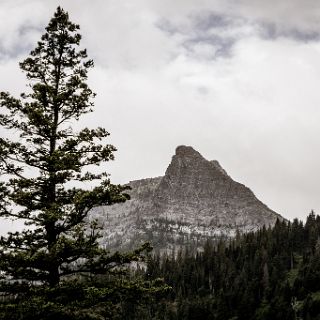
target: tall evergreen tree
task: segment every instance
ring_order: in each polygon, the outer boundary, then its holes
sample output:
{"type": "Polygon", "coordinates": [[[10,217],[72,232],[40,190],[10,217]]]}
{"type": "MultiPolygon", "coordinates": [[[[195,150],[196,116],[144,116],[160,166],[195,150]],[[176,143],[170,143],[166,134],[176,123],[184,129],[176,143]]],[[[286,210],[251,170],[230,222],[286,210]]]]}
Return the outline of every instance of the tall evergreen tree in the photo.
{"type": "Polygon", "coordinates": [[[92,274],[103,273],[117,266],[139,258],[140,251],[123,255],[118,253],[111,255],[105,250],[98,246],[98,230],[94,224],[88,233],[84,223],[89,212],[93,207],[125,201],[127,197],[122,186],[111,185],[107,174],[91,172],[87,169],[113,159],[114,146],[104,143],[109,134],[104,128],[73,130],[74,123],[82,116],[92,111],[94,94],[87,84],[87,74],[89,69],[93,67],[93,61],[87,58],[87,51],[79,49],[81,37],[78,32],[79,26],[71,22],[67,13],[59,6],[36,47],[20,65],[29,82],[29,90],[18,99],[5,92],[0,92],[0,125],[8,131],[8,138],[0,137],[0,216],[21,220],[29,227],[20,232],[14,232],[0,238],[0,271],[4,279],[21,284],[34,282],[47,285],[52,288],[56,287],[67,277],[77,274],[92,274]],[[81,187],[85,182],[90,183],[96,180],[100,183],[89,190],[81,187]]]}

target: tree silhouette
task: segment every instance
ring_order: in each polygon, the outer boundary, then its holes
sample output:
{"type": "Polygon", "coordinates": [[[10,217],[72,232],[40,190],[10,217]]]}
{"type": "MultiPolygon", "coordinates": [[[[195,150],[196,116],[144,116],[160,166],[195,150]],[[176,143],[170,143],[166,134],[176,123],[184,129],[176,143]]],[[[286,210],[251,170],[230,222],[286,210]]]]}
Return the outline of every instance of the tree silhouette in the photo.
{"type": "MultiPolygon", "coordinates": [[[[112,254],[98,245],[99,231],[95,223],[89,228],[86,224],[86,218],[91,209],[96,206],[122,202],[129,199],[124,187],[111,184],[107,174],[88,170],[102,163],[113,159],[114,146],[104,143],[109,134],[104,128],[75,130],[73,126],[82,116],[92,111],[94,94],[87,84],[87,74],[89,69],[93,67],[93,61],[87,58],[87,51],[79,49],[81,36],[78,32],[79,26],[71,22],[68,15],[62,8],[58,7],[36,47],[20,65],[28,80],[29,90],[18,99],[5,92],[0,92],[0,124],[7,132],[8,138],[0,137],[0,216],[22,220],[27,227],[21,232],[12,232],[0,239],[0,249],[1,293],[6,294],[13,293],[16,301],[18,296],[31,294],[30,288],[62,288],[67,280],[86,275],[93,276],[119,270],[119,266],[140,259],[142,252],[150,250],[148,244],[131,253],[121,254],[117,252],[112,254]],[[89,184],[94,181],[91,189],[83,188],[84,183],[89,184]]],[[[66,301],[71,297],[65,294],[66,301]]]]}

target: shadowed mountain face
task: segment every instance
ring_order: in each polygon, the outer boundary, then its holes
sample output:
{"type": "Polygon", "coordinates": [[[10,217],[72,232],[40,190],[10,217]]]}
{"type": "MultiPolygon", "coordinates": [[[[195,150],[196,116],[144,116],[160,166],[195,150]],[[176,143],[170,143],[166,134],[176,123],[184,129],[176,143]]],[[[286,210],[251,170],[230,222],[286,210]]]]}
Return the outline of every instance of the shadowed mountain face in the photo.
{"type": "Polygon", "coordinates": [[[91,214],[90,219],[97,219],[103,228],[103,234],[102,243],[113,248],[130,248],[143,241],[151,241],[156,249],[170,249],[192,244],[201,245],[206,239],[221,236],[234,236],[237,231],[244,232],[256,230],[263,226],[273,225],[277,218],[283,219],[257,199],[251,190],[245,186],[233,180],[220,165],[217,161],[208,161],[190,146],[179,146],[164,176],[156,178],[137,180],[129,183],[132,189],[130,193],[132,199],[125,203],[116,205],[96,208],[91,214]]]}

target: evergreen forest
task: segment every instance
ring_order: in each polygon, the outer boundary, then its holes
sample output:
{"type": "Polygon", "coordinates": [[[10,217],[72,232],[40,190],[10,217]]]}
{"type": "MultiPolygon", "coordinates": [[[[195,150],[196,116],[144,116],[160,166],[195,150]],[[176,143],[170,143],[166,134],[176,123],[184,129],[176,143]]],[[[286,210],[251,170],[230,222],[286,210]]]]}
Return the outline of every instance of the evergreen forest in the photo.
{"type": "Polygon", "coordinates": [[[297,219],[292,222],[278,220],[273,228],[264,228],[256,232],[239,235],[235,238],[228,241],[223,240],[217,243],[207,242],[203,251],[195,253],[187,250],[167,256],[151,256],[144,274],[147,279],[162,278],[173,288],[165,298],[150,306],[148,310],[151,317],[145,316],[139,317],[149,319],[189,319],[246,320],[251,319],[261,320],[280,319],[284,320],[305,319],[320,319],[320,217],[311,212],[307,219],[305,224],[297,219]]]}

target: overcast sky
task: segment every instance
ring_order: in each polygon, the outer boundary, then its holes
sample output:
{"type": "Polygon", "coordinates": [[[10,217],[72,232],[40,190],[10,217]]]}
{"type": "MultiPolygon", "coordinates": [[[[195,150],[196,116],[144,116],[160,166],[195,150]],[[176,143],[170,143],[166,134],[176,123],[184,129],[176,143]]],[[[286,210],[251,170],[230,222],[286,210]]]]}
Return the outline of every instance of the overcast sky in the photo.
{"type": "Polygon", "coordinates": [[[68,11],[72,21],[81,24],[82,46],[87,48],[89,55],[95,62],[95,68],[89,74],[90,84],[97,94],[95,111],[82,125],[103,126],[112,134],[110,140],[118,149],[115,161],[106,166],[114,183],[123,183],[136,179],[163,175],[177,146],[182,144],[192,146],[208,159],[216,159],[235,180],[250,187],[258,198],[286,218],[298,217],[304,219],[312,208],[320,214],[320,33],[320,5],[318,0],[129,0],[56,1],[29,0],[0,0],[0,89],[17,95],[25,89],[26,80],[17,66],[36,44],[58,5],[68,11]]]}

